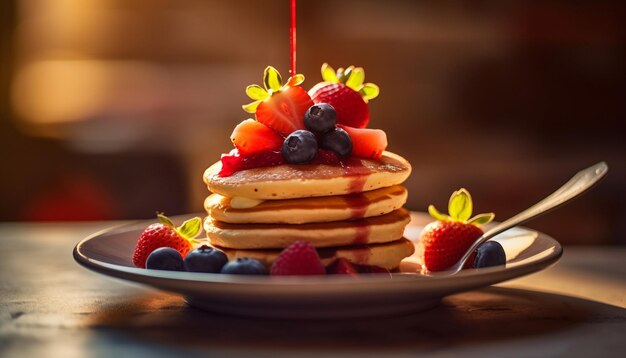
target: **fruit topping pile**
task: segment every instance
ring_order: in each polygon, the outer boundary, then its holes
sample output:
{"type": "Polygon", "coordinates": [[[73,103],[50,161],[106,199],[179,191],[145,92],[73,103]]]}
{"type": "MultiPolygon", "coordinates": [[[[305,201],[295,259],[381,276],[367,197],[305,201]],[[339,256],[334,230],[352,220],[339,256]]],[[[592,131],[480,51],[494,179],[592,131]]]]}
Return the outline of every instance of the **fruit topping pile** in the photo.
{"type": "Polygon", "coordinates": [[[341,68],[335,72],[329,65],[325,64],[321,68],[323,81],[314,86],[308,93],[300,86],[304,80],[304,75],[297,74],[289,78],[284,85],[281,75],[275,68],[268,66],[264,71],[263,86],[254,84],[246,87],[246,94],[255,101],[243,106],[244,111],[255,115],[255,119],[247,119],[236,126],[231,135],[231,140],[235,147],[230,153],[222,155],[220,176],[229,176],[240,170],[284,164],[315,164],[340,165],[352,156],[364,158],[380,158],[387,145],[386,133],[382,130],[365,128],[370,121],[368,102],[379,94],[379,88],[371,83],[364,83],[364,69],[352,66],[345,69],[341,68]]]}
{"type": "Polygon", "coordinates": [[[158,213],[160,223],[152,224],[141,233],[133,255],[133,262],[137,267],[158,270],[247,275],[314,275],[337,274],[351,275],[381,273],[389,274],[388,270],[376,266],[358,265],[353,264],[343,258],[337,259],[327,267],[324,266],[316,249],[309,243],[305,241],[299,241],[295,242],[283,250],[276,259],[269,270],[258,260],[251,258],[243,257],[229,260],[225,252],[205,244],[193,250],[191,245],[198,242],[193,238],[200,232],[200,218],[195,218],[185,221],[180,227],[176,228],[168,217],[158,213]]]}
{"type": "MultiPolygon", "coordinates": [[[[428,209],[429,213],[436,220],[423,228],[417,247],[417,253],[421,260],[425,271],[443,271],[455,264],[478,238],[483,235],[483,230],[479,227],[492,221],[494,217],[493,213],[480,214],[472,217],[473,206],[472,199],[468,191],[463,188],[454,192],[450,198],[448,207],[449,215],[442,214],[431,204],[428,209]]],[[[505,251],[497,241],[489,241],[479,246],[467,262],[466,267],[478,268],[491,266],[504,265],[506,261],[505,251]]]]}

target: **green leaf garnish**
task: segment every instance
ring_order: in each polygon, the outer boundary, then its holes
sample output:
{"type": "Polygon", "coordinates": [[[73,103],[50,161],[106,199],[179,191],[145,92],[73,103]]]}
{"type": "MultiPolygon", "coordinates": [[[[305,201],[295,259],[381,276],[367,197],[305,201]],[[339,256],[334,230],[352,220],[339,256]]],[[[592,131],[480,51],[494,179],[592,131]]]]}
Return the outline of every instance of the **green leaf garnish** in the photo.
{"type": "Polygon", "coordinates": [[[282,78],[279,72],[273,66],[267,66],[264,71],[263,82],[264,80],[264,88],[256,84],[250,85],[246,87],[246,95],[256,101],[242,106],[243,110],[249,113],[256,113],[258,106],[275,94],[288,89],[293,86],[298,86],[304,81],[305,77],[301,74],[296,74],[293,76],[289,77],[287,82],[283,87],[282,78]]]}
{"type": "Polygon", "coordinates": [[[372,83],[366,83],[359,91],[359,92],[365,99],[370,100],[376,98],[379,94],[380,91],[378,86],[372,83]]]}
{"type": "Polygon", "coordinates": [[[471,197],[469,193],[466,189],[462,188],[451,195],[448,208],[449,214],[452,218],[458,221],[464,222],[470,218],[473,210],[471,197]]]}
{"type": "Polygon", "coordinates": [[[360,93],[366,102],[377,97],[379,94],[380,90],[378,86],[372,83],[364,83],[365,75],[363,67],[348,66],[344,71],[344,68],[340,68],[335,72],[331,66],[326,63],[324,63],[321,68],[322,77],[324,81],[334,83],[343,83],[352,89],[360,93]]]}
{"type": "Polygon", "coordinates": [[[264,102],[259,100],[242,106],[243,110],[249,113],[255,113],[257,108],[260,105],[258,104],[264,102]]]}
{"type": "Polygon", "coordinates": [[[268,92],[271,90],[274,91],[279,91],[282,86],[282,78],[279,72],[272,66],[267,66],[264,72],[264,85],[268,92]]]}
{"type": "Polygon", "coordinates": [[[178,233],[186,239],[191,240],[195,238],[199,234],[201,230],[202,220],[200,217],[194,217],[194,218],[187,220],[180,226],[176,229],[178,233]]]}
{"type": "Polygon", "coordinates": [[[490,222],[495,218],[495,214],[493,213],[483,213],[485,214],[480,214],[470,219],[467,223],[475,225],[484,225],[490,222]]]}
{"type": "Polygon", "coordinates": [[[345,84],[350,77],[354,68],[354,66],[350,66],[346,69],[344,71],[341,67],[338,71],[337,75],[338,77],[340,82],[345,84]]]}
{"type": "Polygon", "coordinates": [[[362,87],[364,80],[365,76],[363,68],[358,67],[353,69],[349,77],[346,82],[346,85],[356,91],[359,91],[362,87]]]}
{"type": "Polygon", "coordinates": [[[287,82],[286,86],[295,86],[299,85],[303,82],[305,78],[304,75],[300,74],[296,74],[296,75],[290,77],[287,82]]]}
{"type": "Polygon", "coordinates": [[[251,99],[256,100],[264,100],[270,97],[270,95],[268,91],[267,91],[262,87],[258,85],[254,84],[255,85],[250,85],[246,87],[246,93],[251,99]]]}
{"type": "Polygon", "coordinates": [[[465,188],[461,188],[453,193],[450,198],[448,208],[449,216],[441,213],[432,205],[429,205],[428,210],[429,214],[438,221],[455,221],[478,226],[486,224],[492,221],[495,217],[495,213],[487,213],[479,214],[470,219],[473,208],[472,198],[469,192],[465,188]]]}
{"type": "Polygon", "coordinates": [[[450,221],[450,217],[446,215],[439,212],[434,206],[435,205],[429,205],[428,210],[429,214],[434,218],[437,220],[442,221],[450,221]]]}
{"type": "Polygon", "coordinates": [[[334,69],[326,63],[324,63],[321,68],[321,72],[322,78],[324,81],[334,83],[338,83],[339,81],[336,74],[334,69]]]}
{"type": "Polygon", "coordinates": [[[174,228],[175,227],[172,221],[166,216],[163,213],[157,212],[157,217],[160,223],[161,223],[166,226],[174,228]]]}

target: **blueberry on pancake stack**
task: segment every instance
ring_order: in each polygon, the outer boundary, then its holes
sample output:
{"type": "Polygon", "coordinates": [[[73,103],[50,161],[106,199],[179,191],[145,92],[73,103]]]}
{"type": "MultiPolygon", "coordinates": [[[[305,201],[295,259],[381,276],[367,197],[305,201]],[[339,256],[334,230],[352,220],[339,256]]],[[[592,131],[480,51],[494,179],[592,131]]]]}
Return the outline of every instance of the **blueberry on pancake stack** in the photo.
{"type": "Polygon", "coordinates": [[[403,158],[385,150],[387,146],[386,134],[381,130],[365,128],[369,121],[368,101],[378,95],[378,87],[370,83],[363,84],[363,69],[351,66],[336,72],[326,64],[321,68],[324,81],[315,86],[307,93],[300,85],[305,78],[300,74],[290,77],[284,86],[279,73],[270,66],[264,72],[264,87],[253,85],[247,87],[246,92],[254,101],[243,109],[255,115],[255,119],[246,119],[236,127],[231,136],[235,148],[206,170],[203,178],[212,194],[204,201],[208,215],[203,225],[211,244],[223,250],[231,259],[239,257],[256,258],[269,267],[282,249],[299,240],[306,240],[317,248],[323,263],[327,265],[341,257],[360,265],[371,265],[391,269],[397,268],[401,260],[414,252],[413,244],[402,236],[410,218],[409,212],[402,208],[407,198],[407,190],[401,185],[411,173],[410,164],[403,158]]]}

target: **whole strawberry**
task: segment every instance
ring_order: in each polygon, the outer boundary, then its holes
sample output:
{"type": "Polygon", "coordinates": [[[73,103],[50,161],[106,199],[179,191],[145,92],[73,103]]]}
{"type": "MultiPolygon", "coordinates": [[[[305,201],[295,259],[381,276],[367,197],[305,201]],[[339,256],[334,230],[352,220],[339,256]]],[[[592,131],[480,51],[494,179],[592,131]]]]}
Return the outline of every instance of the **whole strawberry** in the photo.
{"type": "Polygon", "coordinates": [[[155,250],[162,247],[169,247],[178,251],[184,258],[192,247],[192,244],[198,242],[195,239],[201,231],[201,225],[202,221],[199,217],[195,217],[186,221],[180,227],[175,227],[171,220],[162,214],[157,214],[160,223],[155,223],[150,225],[141,233],[132,257],[133,264],[138,267],[145,268],[147,257],[155,250]]]}
{"type": "Polygon", "coordinates": [[[441,213],[431,204],[428,209],[431,216],[437,220],[429,224],[422,230],[417,247],[417,253],[422,260],[424,271],[440,271],[445,270],[458,262],[474,241],[484,233],[479,226],[489,223],[495,217],[493,213],[480,214],[470,219],[473,210],[471,197],[468,191],[463,188],[453,193],[449,201],[449,216],[441,213]]]}
{"type": "Polygon", "coordinates": [[[345,125],[350,127],[363,128],[367,126],[370,117],[368,105],[368,101],[378,96],[379,92],[379,88],[373,83],[363,83],[365,75],[363,68],[351,66],[346,69],[340,68],[336,72],[327,63],[323,63],[321,71],[324,82],[319,83],[309,90],[309,94],[314,103],[326,103],[331,105],[336,110],[336,118],[337,124],[345,125]]]}
{"type": "Polygon", "coordinates": [[[293,243],[283,250],[271,266],[271,275],[322,275],[326,273],[325,269],[315,248],[310,243],[301,240],[293,243]]]}

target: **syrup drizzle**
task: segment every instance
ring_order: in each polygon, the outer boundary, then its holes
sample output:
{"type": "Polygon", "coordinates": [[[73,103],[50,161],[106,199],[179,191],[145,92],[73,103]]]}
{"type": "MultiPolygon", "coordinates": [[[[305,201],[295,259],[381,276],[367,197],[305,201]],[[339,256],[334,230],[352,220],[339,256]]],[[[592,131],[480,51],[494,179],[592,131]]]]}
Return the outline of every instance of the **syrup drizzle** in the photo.
{"type": "MultiPolygon", "coordinates": [[[[371,201],[362,193],[367,179],[367,175],[370,171],[359,158],[350,158],[343,166],[346,177],[351,177],[348,191],[353,194],[345,196],[346,205],[351,209],[351,219],[362,219],[364,216],[371,201]]],[[[354,244],[360,245],[364,245],[368,243],[370,233],[371,229],[366,220],[357,220],[353,223],[355,230],[355,235],[354,244]]]]}
{"type": "Polygon", "coordinates": [[[290,36],[290,61],[291,67],[290,72],[290,76],[296,76],[296,0],[291,0],[291,13],[290,36]]]}
{"type": "Polygon", "coordinates": [[[363,246],[353,251],[354,257],[355,262],[361,265],[368,265],[369,263],[369,259],[371,255],[371,248],[368,246],[363,246]]]}

